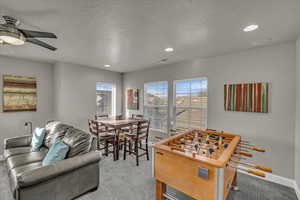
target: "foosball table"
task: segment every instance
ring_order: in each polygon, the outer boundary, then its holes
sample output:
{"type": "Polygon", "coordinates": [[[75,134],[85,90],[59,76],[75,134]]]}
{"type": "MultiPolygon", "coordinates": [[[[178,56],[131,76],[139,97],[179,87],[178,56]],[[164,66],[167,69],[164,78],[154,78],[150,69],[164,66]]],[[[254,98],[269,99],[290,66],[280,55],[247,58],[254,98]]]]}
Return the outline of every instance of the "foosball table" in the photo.
{"type": "Polygon", "coordinates": [[[176,199],[166,192],[166,184],[177,190],[182,192],[191,197],[198,200],[226,200],[231,188],[237,189],[237,169],[241,170],[256,176],[265,177],[263,171],[272,172],[270,168],[265,167],[244,161],[245,157],[252,157],[251,150],[265,153],[264,149],[253,146],[247,141],[243,141],[239,135],[228,133],[220,132],[213,130],[200,130],[196,129],[185,132],[160,141],[154,144],[154,176],[156,180],[156,200],[171,199],[176,199]],[[241,167],[246,166],[247,168],[241,167]]]}

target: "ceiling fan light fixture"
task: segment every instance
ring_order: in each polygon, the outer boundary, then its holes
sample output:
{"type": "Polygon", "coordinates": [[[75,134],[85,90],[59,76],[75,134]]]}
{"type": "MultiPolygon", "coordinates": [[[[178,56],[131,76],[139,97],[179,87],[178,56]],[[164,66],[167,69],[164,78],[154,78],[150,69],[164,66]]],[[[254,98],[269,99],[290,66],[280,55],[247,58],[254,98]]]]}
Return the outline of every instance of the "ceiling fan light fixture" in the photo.
{"type": "Polygon", "coordinates": [[[3,31],[0,31],[0,41],[2,40],[3,42],[13,45],[24,45],[25,41],[25,37],[20,33],[12,32],[3,31]]]}

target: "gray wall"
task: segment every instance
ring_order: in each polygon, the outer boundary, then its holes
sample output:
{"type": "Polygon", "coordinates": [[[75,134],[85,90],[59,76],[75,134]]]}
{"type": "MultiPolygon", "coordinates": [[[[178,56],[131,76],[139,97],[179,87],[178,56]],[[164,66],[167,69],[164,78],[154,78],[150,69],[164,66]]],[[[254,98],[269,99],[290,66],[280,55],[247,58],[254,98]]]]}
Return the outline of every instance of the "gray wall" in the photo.
{"type": "Polygon", "coordinates": [[[295,136],[295,178],[298,185],[299,187],[300,185],[300,36],[297,41],[296,48],[297,59],[296,64],[296,78],[297,76],[296,93],[297,97],[296,100],[296,120],[295,136]]]}
{"type": "MultiPolygon", "coordinates": [[[[126,88],[139,88],[143,91],[143,85],[145,82],[194,78],[197,77],[208,77],[208,92],[209,96],[208,115],[208,127],[239,134],[243,137],[252,141],[256,144],[260,144],[267,148],[268,152],[264,154],[255,154],[256,161],[261,164],[266,165],[273,168],[275,174],[290,178],[294,178],[294,135],[295,97],[295,42],[253,49],[238,53],[205,59],[196,59],[189,61],[168,65],[163,67],[128,73],[124,74],[124,89],[123,94],[126,94],[126,88]],[[236,83],[259,82],[271,82],[270,97],[270,112],[266,114],[238,112],[225,112],[223,106],[223,87],[225,83],[236,83]]],[[[143,102],[143,95],[141,92],[141,105],[143,102]]],[[[127,101],[124,101],[124,108],[127,101]]],[[[169,94],[173,93],[170,90],[169,94]]]]}
{"type": "Polygon", "coordinates": [[[0,100],[1,104],[0,109],[0,151],[2,155],[3,149],[3,142],[4,138],[17,136],[26,134],[29,129],[25,129],[24,122],[28,121],[32,121],[34,126],[43,126],[47,120],[53,118],[53,68],[51,64],[48,64],[20,59],[6,57],[0,56],[0,100]],[[2,111],[3,99],[2,94],[3,74],[8,74],[37,77],[37,87],[38,97],[37,112],[19,112],[3,113],[2,111]]]}
{"type": "Polygon", "coordinates": [[[122,77],[121,73],[114,72],[72,64],[62,63],[57,63],[54,67],[54,79],[55,97],[54,101],[56,106],[55,109],[55,114],[56,118],[67,123],[69,123],[81,129],[88,130],[88,124],[87,119],[93,119],[96,111],[96,82],[106,82],[115,84],[116,88],[116,114],[122,114],[122,77]]]}

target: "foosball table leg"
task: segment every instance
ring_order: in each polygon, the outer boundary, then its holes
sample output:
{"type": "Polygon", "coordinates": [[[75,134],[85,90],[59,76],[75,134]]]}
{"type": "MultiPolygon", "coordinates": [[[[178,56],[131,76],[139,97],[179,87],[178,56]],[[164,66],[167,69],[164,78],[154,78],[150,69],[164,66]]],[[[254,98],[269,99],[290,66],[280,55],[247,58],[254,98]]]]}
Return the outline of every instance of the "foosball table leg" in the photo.
{"type": "Polygon", "coordinates": [[[239,189],[237,183],[237,171],[236,171],[234,176],[232,184],[232,188],[234,191],[238,191],[239,189]]]}
{"type": "Polygon", "coordinates": [[[157,180],[156,181],[156,200],[165,200],[164,194],[166,193],[166,184],[157,180]]]}
{"type": "Polygon", "coordinates": [[[225,179],[224,174],[224,168],[216,168],[216,187],[215,192],[216,190],[215,199],[216,200],[224,200],[224,177],[225,179]]]}

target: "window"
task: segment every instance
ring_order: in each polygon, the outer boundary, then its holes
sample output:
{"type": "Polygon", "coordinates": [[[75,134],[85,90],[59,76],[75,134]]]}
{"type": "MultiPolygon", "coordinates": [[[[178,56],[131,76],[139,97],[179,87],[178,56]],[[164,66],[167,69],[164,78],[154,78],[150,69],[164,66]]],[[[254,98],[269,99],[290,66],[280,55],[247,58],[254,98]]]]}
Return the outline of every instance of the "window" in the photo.
{"type": "Polygon", "coordinates": [[[175,121],[176,127],[193,128],[200,128],[205,129],[207,126],[207,101],[208,103],[207,87],[208,83],[206,78],[201,78],[197,79],[185,80],[180,80],[174,81],[174,105],[175,121]]]}
{"type": "Polygon", "coordinates": [[[144,86],[144,113],[145,117],[151,119],[150,127],[151,129],[163,132],[167,132],[168,122],[168,84],[169,83],[166,81],[161,82],[146,83],[144,86]]]}
{"type": "Polygon", "coordinates": [[[113,84],[103,83],[97,83],[96,86],[96,100],[97,110],[97,114],[107,114],[110,116],[111,116],[115,115],[115,88],[113,84]]]}

